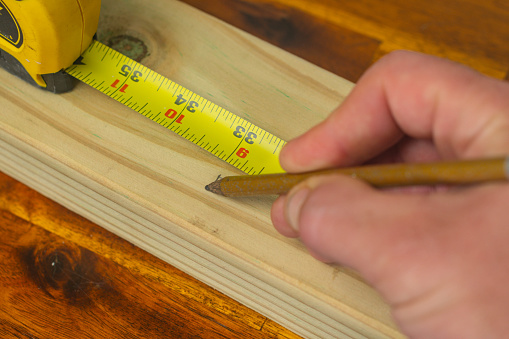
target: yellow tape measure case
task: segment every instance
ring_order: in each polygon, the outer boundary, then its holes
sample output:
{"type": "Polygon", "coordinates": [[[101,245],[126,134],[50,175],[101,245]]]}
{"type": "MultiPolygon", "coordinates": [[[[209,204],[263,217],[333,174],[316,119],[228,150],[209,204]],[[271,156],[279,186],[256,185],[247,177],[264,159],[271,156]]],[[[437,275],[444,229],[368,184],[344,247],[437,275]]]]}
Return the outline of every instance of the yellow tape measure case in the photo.
{"type": "Polygon", "coordinates": [[[29,82],[53,92],[63,92],[72,88],[72,80],[63,70],[72,64],[90,44],[97,29],[101,4],[100,0],[0,0],[0,66],[29,82]]]}

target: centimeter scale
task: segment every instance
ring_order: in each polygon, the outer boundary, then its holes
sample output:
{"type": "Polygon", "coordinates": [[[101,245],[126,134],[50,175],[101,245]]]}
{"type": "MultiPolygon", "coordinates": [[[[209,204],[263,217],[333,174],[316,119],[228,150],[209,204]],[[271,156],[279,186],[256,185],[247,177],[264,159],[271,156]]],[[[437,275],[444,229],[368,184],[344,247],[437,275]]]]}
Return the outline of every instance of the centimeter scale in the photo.
{"type": "Polygon", "coordinates": [[[241,118],[120,53],[97,41],[93,41],[89,47],[75,63],[66,72],[159,124],[169,129],[246,173],[253,174],[279,173],[284,171],[279,164],[279,153],[285,142],[272,134],[241,118]]]}

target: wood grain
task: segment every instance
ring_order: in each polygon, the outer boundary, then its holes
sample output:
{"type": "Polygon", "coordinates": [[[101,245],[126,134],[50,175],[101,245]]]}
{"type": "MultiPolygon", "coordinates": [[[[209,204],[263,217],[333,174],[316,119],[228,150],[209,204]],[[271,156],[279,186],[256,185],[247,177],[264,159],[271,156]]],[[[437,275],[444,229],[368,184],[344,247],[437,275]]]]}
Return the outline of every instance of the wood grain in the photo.
{"type": "MultiPolygon", "coordinates": [[[[204,191],[204,185],[220,175],[239,173],[199,148],[82,83],[72,93],[56,96],[35,89],[3,72],[0,76],[0,104],[4,107],[0,121],[0,165],[4,171],[127,240],[298,333],[308,337],[329,337],[396,336],[398,332],[391,318],[389,310],[376,292],[348,270],[323,264],[312,258],[298,241],[280,236],[271,225],[269,211],[273,199],[223,200],[204,191]]],[[[221,22],[179,2],[159,2],[127,1],[121,6],[111,0],[103,2],[103,11],[98,33],[99,39],[117,35],[134,37],[144,42],[148,51],[144,64],[275,134],[287,140],[301,133],[324,118],[346,95],[352,87],[351,83],[221,22]]]]}
{"type": "Polygon", "coordinates": [[[356,81],[368,65],[389,52],[398,49],[408,49],[447,58],[463,63],[489,75],[499,78],[505,78],[509,71],[509,62],[507,56],[509,52],[509,5],[504,1],[493,0],[489,1],[459,0],[446,1],[432,0],[424,2],[416,0],[397,0],[385,1],[371,0],[349,1],[323,0],[318,1],[306,0],[216,0],[210,1],[182,0],[226,21],[295,53],[306,59],[351,81],[356,81]],[[281,27],[300,27],[295,31],[298,36],[288,35],[291,41],[297,41],[301,48],[294,50],[294,45],[287,46],[279,39],[281,27]],[[301,18],[312,17],[311,24],[301,18]],[[335,32],[329,34],[322,31],[335,32]]]}
{"type": "Polygon", "coordinates": [[[251,338],[269,337],[275,334],[280,337],[293,338],[297,336],[266,318],[160,260],[37,193],[0,172],[0,248],[3,258],[0,273],[0,334],[2,338],[21,337],[42,338],[97,337],[116,338],[226,338],[242,337],[251,338]]]}
{"type": "MultiPolygon", "coordinates": [[[[224,239],[234,227],[223,224],[228,218],[213,223],[199,213],[190,213],[182,206],[208,206],[228,214],[241,212],[242,217],[234,218],[233,226],[247,230],[240,240],[262,233],[272,240],[252,249],[247,271],[266,265],[256,253],[275,247],[291,248],[294,261],[310,264],[298,242],[280,243],[267,218],[270,201],[245,200],[232,205],[203,198],[178,202],[180,196],[198,194],[200,186],[232,171],[215,159],[181,142],[83,86],[60,99],[41,93],[0,71],[0,169],[105,227],[98,226],[43,197],[5,175],[0,175],[0,260],[0,336],[9,338],[28,337],[44,338],[69,337],[244,337],[294,337],[288,330],[164,262],[169,261],[215,287],[225,282],[211,279],[207,265],[233,268],[232,263],[203,262],[202,270],[189,269],[196,258],[212,259],[217,253],[199,252],[200,246],[232,244],[220,258],[235,257],[236,238],[224,239]],[[144,199],[143,190],[153,192],[164,203],[162,209],[144,199]],[[164,240],[163,251],[153,251],[163,262],[139,248],[153,249],[164,240]],[[141,210],[161,217],[148,220],[130,212],[141,210]],[[117,183],[119,170],[127,167],[130,176],[117,183]],[[162,219],[163,229],[153,231],[162,219]],[[114,230],[121,238],[106,230],[114,230]]],[[[184,1],[354,82],[371,63],[392,50],[402,48],[429,53],[460,61],[492,76],[509,79],[508,40],[509,11],[506,2],[461,0],[448,1],[364,0],[349,2],[330,0],[214,0],[208,1],[184,1]]],[[[99,37],[119,48],[128,36],[144,43],[143,63],[260,125],[288,139],[324,117],[348,91],[343,82],[317,70],[272,49],[217,22],[175,5],[172,1],[154,1],[149,4],[133,0],[122,2],[121,8],[106,0],[99,37]],[[267,111],[273,101],[282,107],[267,111]],[[293,127],[280,122],[295,120],[293,127]],[[278,73],[282,81],[273,82],[278,73]]],[[[338,288],[353,289],[355,293],[340,299],[344,306],[356,299],[369,301],[378,298],[352,273],[337,267],[333,270],[338,288]]],[[[347,329],[373,326],[372,317],[388,319],[386,307],[378,303],[362,316],[348,308],[342,310],[362,323],[342,323],[345,336],[360,336],[347,329]]],[[[295,303],[276,311],[259,310],[282,323],[296,322],[302,313],[288,313],[295,303]]],[[[229,289],[229,294],[248,304],[260,297],[254,294],[247,298],[237,289],[229,289]]],[[[313,324],[302,324],[294,328],[309,337],[313,324]]],[[[250,280],[237,280],[240,289],[252,286],[250,280]]],[[[287,264],[276,259],[275,275],[287,264]]],[[[373,333],[388,333],[386,325],[380,325],[373,333]]],[[[308,285],[296,283],[297,288],[309,292],[308,285]]]]}
{"type": "MultiPolygon", "coordinates": [[[[304,10],[276,1],[254,1],[220,0],[205,1],[191,0],[183,0],[186,2],[252,34],[335,73],[350,81],[356,81],[371,63],[381,41],[358,33],[329,21],[323,20],[304,10]]],[[[315,5],[310,1],[308,8],[315,5]]]]}

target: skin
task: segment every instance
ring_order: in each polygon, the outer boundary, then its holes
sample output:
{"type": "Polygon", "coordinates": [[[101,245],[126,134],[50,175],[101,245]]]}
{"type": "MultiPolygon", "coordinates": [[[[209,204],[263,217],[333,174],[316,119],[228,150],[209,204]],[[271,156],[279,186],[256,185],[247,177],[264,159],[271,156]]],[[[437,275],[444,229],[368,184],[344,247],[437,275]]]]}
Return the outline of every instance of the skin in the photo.
{"type": "MultiPolygon", "coordinates": [[[[509,184],[501,183],[452,188],[422,188],[395,190],[377,190],[358,180],[336,175],[311,178],[277,199],[272,208],[272,220],[277,230],[287,237],[299,237],[313,256],[322,261],[347,266],[357,270],[387,301],[402,332],[413,338],[499,338],[509,334],[509,289],[506,285],[509,278],[509,184]]],[[[489,78],[455,63],[425,55],[403,51],[390,53],[368,70],[348,97],[326,120],[287,144],[280,154],[281,165],[289,172],[299,172],[343,166],[385,162],[418,162],[478,158],[509,155],[509,83],[489,78]]]]}

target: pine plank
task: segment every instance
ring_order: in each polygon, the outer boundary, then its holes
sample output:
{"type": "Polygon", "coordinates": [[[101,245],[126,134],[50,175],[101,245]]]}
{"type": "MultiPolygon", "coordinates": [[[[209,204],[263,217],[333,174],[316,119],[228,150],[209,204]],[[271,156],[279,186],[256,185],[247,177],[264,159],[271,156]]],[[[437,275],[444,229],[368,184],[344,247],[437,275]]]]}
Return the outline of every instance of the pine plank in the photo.
{"type": "MultiPolygon", "coordinates": [[[[399,336],[388,308],[376,293],[353,273],[341,268],[322,264],[311,258],[299,242],[280,237],[270,225],[269,210],[272,199],[226,199],[205,194],[203,187],[220,173],[225,175],[237,172],[209,154],[85,85],[79,85],[72,93],[56,96],[38,90],[0,70],[0,103],[2,107],[0,123],[0,169],[98,224],[300,334],[309,337],[328,337],[399,336]]],[[[104,0],[99,38],[125,34],[139,38],[146,44],[149,54],[142,60],[144,64],[285,139],[294,137],[322,119],[342,100],[352,87],[351,83],[246,34],[179,2],[174,1],[146,2],[133,0],[121,3],[104,0]]]]}

